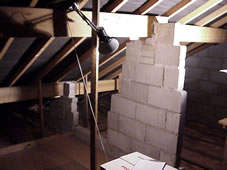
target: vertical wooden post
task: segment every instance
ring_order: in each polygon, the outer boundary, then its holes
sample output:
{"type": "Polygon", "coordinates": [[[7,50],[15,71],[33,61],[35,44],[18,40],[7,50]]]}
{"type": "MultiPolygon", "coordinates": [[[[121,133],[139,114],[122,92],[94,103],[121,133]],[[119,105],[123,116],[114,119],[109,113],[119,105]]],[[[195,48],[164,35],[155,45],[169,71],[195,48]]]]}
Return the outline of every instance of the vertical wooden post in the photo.
{"type": "Polygon", "coordinates": [[[39,104],[40,118],[40,125],[41,129],[40,127],[41,132],[41,136],[45,135],[44,134],[44,123],[43,108],[43,101],[42,86],[42,80],[39,80],[38,82],[38,86],[39,100],[39,104]]]}
{"type": "MultiPolygon", "coordinates": [[[[84,118],[84,123],[87,128],[88,124],[89,116],[89,111],[88,106],[89,108],[88,103],[88,98],[85,87],[84,85],[84,105],[85,115],[83,116],[84,118]]],[[[85,84],[87,85],[88,80],[88,76],[86,74],[85,79],[85,84]]]]}
{"type": "MultiPolygon", "coordinates": [[[[97,35],[97,34],[93,29],[92,31],[92,48],[91,67],[91,99],[92,105],[94,112],[96,120],[98,120],[98,77],[99,70],[98,72],[99,64],[99,56],[98,47],[99,41],[97,35]]],[[[96,170],[97,166],[96,155],[96,131],[95,122],[92,116],[91,115],[90,124],[90,170],[96,170]]],[[[100,2],[99,0],[92,0],[92,22],[96,25],[98,26],[99,22],[98,23],[99,18],[100,2]]]]}

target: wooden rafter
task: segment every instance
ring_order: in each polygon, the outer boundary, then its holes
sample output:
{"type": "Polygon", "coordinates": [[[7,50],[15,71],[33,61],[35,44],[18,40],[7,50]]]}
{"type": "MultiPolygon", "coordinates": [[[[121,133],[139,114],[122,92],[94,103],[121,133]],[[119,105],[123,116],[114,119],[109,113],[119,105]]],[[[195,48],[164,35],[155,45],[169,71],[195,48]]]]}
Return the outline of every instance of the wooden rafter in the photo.
{"type": "Polygon", "coordinates": [[[7,39],[5,44],[0,52],[0,60],[1,60],[11,45],[13,43],[14,39],[12,36],[11,38],[7,39]]]}
{"type": "Polygon", "coordinates": [[[49,45],[50,44],[51,44],[54,39],[55,38],[47,38],[49,39],[36,40],[36,42],[35,42],[33,47],[32,45],[25,54],[26,55],[28,55],[24,61],[18,65],[17,69],[13,72],[8,75],[9,77],[7,83],[9,86],[13,86],[16,82],[29,68],[38,58],[44,51],[49,45]],[[27,54],[28,52],[29,51],[30,54],[27,54]]]}
{"type": "MultiPolygon", "coordinates": [[[[122,43],[117,51],[111,55],[104,56],[99,63],[99,67],[103,65],[104,64],[109,61],[117,55],[126,49],[126,45],[128,41],[127,39],[124,43],[122,43]]],[[[64,70],[61,74],[61,75],[58,76],[57,79],[54,80],[59,81],[63,79],[68,73],[72,71],[72,69],[74,69],[77,64],[73,63],[71,65],[64,70]]],[[[142,9],[138,9],[136,10],[141,12],[137,12],[137,14],[141,14],[145,12],[144,11],[143,9],[146,9],[143,7],[140,8],[144,8],[142,9]]],[[[90,68],[84,72],[84,75],[86,75],[90,74],[90,68]]],[[[81,76],[80,78],[77,78],[77,81],[80,81],[81,80],[81,76]]],[[[84,58],[84,54],[83,56],[80,58],[84,58]]],[[[152,2],[150,1],[149,1],[150,3],[152,2]]],[[[85,56],[87,55],[86,53],[85,56]]]]}
{"type": "MultiPolygon", "coordinates": [[[[10,87],[6,87],[0,88],[0,104],[7,103],[22,101],[30,100],[39,98],[39,94],[37,88],[38,87],[34,85],[32,86],[28,86],[10,87]]],[[[43,98],[49,98],[59,96],[63,96],[64,94],[64,83],[50,83],[46,84],[42,84],[43,98]]],[[[99,92],[111,91],[115,90],[119,88],[119,83],[117,83],[117,87],[115,87],[115,81],[100,80],[99,83],[99,92]]],[[[75,95],[83,95],[84,93],[84,88],[83,84],[78,82],[75,87],[75,95]]],[[[88,82],[88,91],[90,94],[90,82],[88,82]]]]}
{"type": "Polygon", "coordinates": [[[116,71],[112,73],[106,77],[104,78],[107,80],[109,80],[115,78],[121,74],[122,72],[122,68],[121,68],[116,71]]]}
{"type": "MultiPolygon", "coordinates": [[[[0,61],[2,58],[5,54],[11,45],[13,43],[14,39],[15,38],[12,37],[8,38],[8,39],[5,44],[0,53],[0,61]]],[[[29,7],[35,7],[37,4],[39,0],[32,0],[29,5],[29,7]]]]}
{"type": "Polygon", "coordinates": [[[123,61],[125,60],[125,56],[122,57],[114,62],[110,65],[102,70],[99,74],[99,78],[100,78],[107,74],[111,71],[118,67],[118,66],[122,65],[123,61]]]}
{"type": "Polygon", "coordinates": [[[149,0],[147,1],[140,7],[135,11],[134,10],[134,14],[142,15],[147,13],[148,12],[163,1],[164,0],[149,0]]]}
{"type": "MultiPolygon", "coordinates": [[[[7,37],[60,37],[64,36],[73,37],[91,37],[91,29],[81,18],[76,12],[71,12],[66,14],[58,10],[39,8],[30,8],[8,7],[0,7],[0,11],[3,19],[2,18],[1,22],[6,27],[1,27],[0,34],[3,35],[3,38],[7,37]],[[56,20],[56,14],[58,14],[58,18],[63,17],[68,19],[56,20]],[[16,13],[20,13],[22,17],[18,17],[18,15],[13,15],[16,13]]],[[[108,34],[114,37],[148,37],[149,35],[148,29],[149,21],[150,16],[133,15],[129,14],[122,14],[110,13],[100,12],[100,26],[104,27],[108,34]],[[138,27],[135,27],[135,23],[137,23],[138,27]],[[119,27],[115,25],[122,25],[119,27]]],[[[89,11],[82,11],[91,20],[92,13],[89,11]]]]}
{"type": "Polygon", "coordinates": [[[105,6],[105,10],[103,11],[108,12],[115,12],[121,8],[124,4],[128,2],[128,0],[114,0],[116,1],[111,1],[111,3],[109,3],[105,6]]]}
{"type": "Polygon", "coordinates": [[[163,16],[169,17],[170,18],[176,15],[182,11],[196,1],[197,0],[183,0],[181,1],[169,10],[162,15],[163,16]]]}
{"type": "MultiPolygon", "coordinates": [[[[218,28],[222,26],[226,23],[227,23],[227,16],[224,17],[217,21],[211,24],[210,27],[218,28]]],[[[191,44],[187,43],[184,45],[188,45],[187,48],[187,52],[189,52],[197,48],[203,44],[201,43],[195,43],[191,44]]]]}
{"type": "Polygon", "coordinates": [[[226,12],[227,14],[227,5],[225,5],[221,7],[215,11],[203,18],[194,24],[195,25],[200,26],[204,26],[208,24],[216,19],[221,16],[225,14],[226,12]]]}
{"type": "Polygon", "coordinates": [[[187,53],[187,57],[194,55],[199,52],[206,48],[210,47],[210,46],[214,44],[202,44],[201,46],[187,53]]]}
{"type": "MultiPolygon", "coordinates": [[[[74,39],[66,44],[50,61],[37,75],[34,79],[36,81],[43,78],[44,77],[58,64],[68,55],[83,42],[87,38],[83,37],[82,38],[74,39]]],[[[80,8],[84,8],[82,7],[89,1],[87,0],[83,0],[80,4],[80,8]]]]}
{"type": "Polygon", "coordinates": [[[201,6],[190,13],[178,21],[177,22],[182,24],[186,24],[190,22],[194,19],[201,15],[218,4],[224,0],[210,0],[208,1],[201,6]]]}
{"type": "Polygon", "coordinates": [[[35,78],[35,82],[36,81],[43,78],[44,77],[58,64],[67,56],[76,48],[87,38],[84,37],[82,38],[74,39],[72,42],[71,40],[62,48],[63,49],[59,51],[50,61],[38,74],[35,78]]]}
{"type": "MultiPolygon", "coordinates": [[[[101,59],[99,63],[99,67],[100,67],[109,61],[122,52],[126,49],[126,45],[128,41],[127,39],[126,41],[122,43],[119,47],[117,51],[112,54],[105,56],[101,59]]],[[[90,73],[90,68],[87,68],[89,69],[85,71],[84,74],[85,75],[89,75],[90,73]]],[[[82,79],[81,76],[80,77],[76,79],[76,81],[80,81],[82,79]]]]}

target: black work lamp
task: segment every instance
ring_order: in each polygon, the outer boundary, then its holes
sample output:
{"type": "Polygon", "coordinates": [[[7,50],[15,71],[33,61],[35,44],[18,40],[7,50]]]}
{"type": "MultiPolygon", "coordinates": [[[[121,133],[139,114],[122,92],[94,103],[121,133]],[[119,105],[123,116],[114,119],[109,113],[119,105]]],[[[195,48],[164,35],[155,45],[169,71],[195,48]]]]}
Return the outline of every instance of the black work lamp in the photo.
{"type": "Polygon", "coordinates": [[[118,49],[119,45],[119,44],[118,40],[112,37],[109,37],[103,27],[98,27],[91,22],[81,11],[79,8],[77,3],[75,1],[72,6],[71,5],[70,10],[72,10],[76,11],[85,22],[95,31],[96,31],[100,41],[99,42],[99,52],[102,54],[110,54],[114,52],[118,49]]]}

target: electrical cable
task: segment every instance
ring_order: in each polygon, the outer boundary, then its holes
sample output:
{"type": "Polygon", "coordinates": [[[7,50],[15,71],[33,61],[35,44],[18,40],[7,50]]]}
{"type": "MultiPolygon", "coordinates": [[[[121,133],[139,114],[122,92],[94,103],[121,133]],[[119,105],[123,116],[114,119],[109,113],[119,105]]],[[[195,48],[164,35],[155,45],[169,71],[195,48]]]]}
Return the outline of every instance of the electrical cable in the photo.
{"type": "MultiPolygon", "coordinates": [[[[103,139],[102,139],[98,125],[94,112],[91,102],[90,95],[89,97],[87,86],[85,82],[85,78],[84,77],[83,72],[79,59],[76,49],[76,47],[74,50],[77,62],[79,67],[80,73],[82,77],[83,84],[85,88],[85,91],[87,96],[90,109],[92,114],[92,118],[94,119],[95,125],[100,141],[101,146],[105,156],[106,161],[108,161],[108,157],[104,146],[103,139]]],[[[69,22],[67,22],[69,30],[69,31],[72,37],[72,32],[70,27],[68,23],[69,22]]],[[[73,38],[70,39],[73,41],[74,45],[75,43],[75,42],[73,38]]]]}

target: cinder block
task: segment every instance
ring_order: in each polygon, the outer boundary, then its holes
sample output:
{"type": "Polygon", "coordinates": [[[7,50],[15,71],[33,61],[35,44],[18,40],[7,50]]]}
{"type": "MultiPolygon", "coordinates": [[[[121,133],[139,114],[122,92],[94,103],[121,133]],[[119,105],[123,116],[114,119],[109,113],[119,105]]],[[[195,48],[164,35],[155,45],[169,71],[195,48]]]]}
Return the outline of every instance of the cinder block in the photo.
{"type": "Polygon", "coordinates": [[[211,72],[210,75],[210,80],[213,82],[227,85],[226,73],[221,73],[223,72],[214,71],[216,72],[211,72]]]}
{"type": "Polygon", "coordinates": [[[136,62],[140,56],[141,55],[141,51],[140,49],[142,46],[142,42],[138,40],[139,41],[132,41],[126,44],[126,50],[127,48],[126,53],[126,61],[136,62]]]}
{"type": "Polygon", "coordinates": [[[167,44],[171,44],[171,46],[174,42],[174,36],[175,24],[170,23],[168,24],[164,24],[154,23],[154,35],[157,40],[162,43],[167,44]]]}
{"type": "Polygon", "coordinates": [[[191,57],[187,57],[186,60],[185,66],[188,66],[199,67],[200,61],[200,57],[196,56],[189,56],[191,57]]]}
{"type": "Polygon", "coordinates": [[[74,112],[73,115],[73,125],[75,126],[79,125],[79,113],[78,112],[74,112]]]}
{"type": "Polygon", "coordinates": [[[153,146],[161,149],[168,152],[168,153],[175,154],[176,152],[177,146],[177,142],[178,136],[175,134],[174,134],[162,129],[151,127],[147,127],[146,139],[146,143],[151,144],[153,146]]]}
{"type": "Polygon", "coordinates": [[[128,153],[129,151],[130,153],[131,147],[131,138],[118,132],[114,131],[110,129],[108,129],[108,141],[111,145],[115,146],[123,151],[128,153]]]}
{"type": "Polygon", "coordinates": [[[143,83],[150,84],[148,85],[162,86],[163,80],[163,67],[161,66],[155,66],[144,64],[139,64],[136,68],[136,81],[143,83]]]}
{"type": "Polygon", "coordinates": [[[143,46],[142,44],[141,51],[141,56],[152,58],[156,57],[155,56],[155,46],[151,45],[144,44],[143,46]]]}
{"type": "Polygon", "coordinates": [[[149,125],[161,128],[165,128],[166,114],[167,113],[163,110],[154,108],[147,105],[139,104],[137,104],[136,111],[136,120],[137,120],[149,125]]]}
{"type": "Polygon", "coordinates": [[[166,127],[167,130],[174,133],[178,134],[180,122],[181,115],[179,114],[174,113],[170,112],[167,112],[166,127]]]}
{"type": "Polygon", "coordinates": [[[154,58],[143,56],[141,56],[139,62],[140,63],[144,64],[148,64],[152,65],[156,62],[154,62],[154,58]]]}
{"type": "Polygon", "coordinates": [[[144,142],[145,138],[145,125],[134,120],[121,116],[120,115],[120,120],[119,129],[121,133],[122,131],[122,133],[127,135],[139,141],[144,142]]]}
{"type": "Polygon", "coordinates": [[[71,97],[75,97],[76,91],[76,87],[75,83],[71,82],[65,82],[64,85],[64,96],[71,97]]]}
{"type": "Polygon", "coordinates": [[[199,84],[199,90],[200,90],[206,93],[213,94],[217,94],[218,89],[219,87],[217,83],[213,83],[209,81],[200,81],[199,84]]]}
{"type": "Polygon", "coordinates": [[[115,159],[127,154],[127,152],[125,152],[114,146],[110,145],[109,146],[107,151],[108,155],[109,155],[115,159]]]}
{"type": "Polygon", "coordinates": [[[136,63],[131,61],[124,61],[124,63],[122,65],[122,77],[125,79],[131,80],[135,80],[135,73],[136,67],[136,63]]]}
{"type": "Polygon", "coordinates": [[[119,125],[119,113],[110,112],[109,110],[108,115],[108,127],[113,129],[117,131],[118,131],[119,127],[118,129],[119,125]]]}
{"type": "Polygon", "coordinates": [[[166,152],[162,151],[161,150],[160,157],[160,161],[167,162],[167,164],[174,167],[175,165],[176,159],[176,155],[174,154],[170,154],[166,152]]]}
{"type": "Polygon", "coordinates": [[[120,113],[120,114],[132,119],[135,118],[136,103],[133,101],[126,99],[122,97],[118,94],[116,95],[112,95],[111,106],[111,111],[116,113],[120,113]]]}
{"type": "Polygon", "coordinates": [[[134,140],[132,140],[132,148],[131,152],[135,152],[136,151],[146,155],[152,158],[159,160],[160,158],[160,149],[154,147],[146,144],[144,143],[139,142],[134,140]]]}
{"type": "Polygon", "coordinates": [[[149,104],[161,108],[167,109],[174,112],[180,113],[185,112],[186,106],[187,91],[181,91],[164,88],[160,88],[151,86],[149,87],[148,102],[149,104]]]}
{"type": "Polygon", "coordinates": [[[121,87],[121,96],[122,96],[129,99],[143,103],[147,103],[148,95],[148,85],[139,83],[134,81],[126,80],[122,80],[121,87]]]}
{"type": "Polygon", "coordinates": [[[187,51],[185,46],[176,46],[165,44],[158,43],[156,47],[155,56],[155,64],[167,65],[170,66],[181,67],[185,67],[185,61],[186,53],[187,51]]]}
{"type": "Polygon", "coordinates": [[[188,78],[196,79],[201,80],[208,80],[209,72],[208,70],[203,68],[198,68],[188,67],[186,68],[186,72],[185,76],[188,78]]]}
{"type": "Polygon", "coordinates": [[[183,90],[184,84],[185,73],[185,69],[183,68],[170,67],[166,66],[164,69],[164,87],[170,88],[172,89],[183,90]]]}
{"type": "Polygon", "coordinates": [[[221,68],[222,60],[218,58],[217,59],[206,56],[202,57],[201,56],[200,64],[199,66],[204,68],[213,69],[218,70],[216,69],[220,70],[221,68]]]}
{"type": "Polygon", "coordinates": [[[194,90],[199,89],[199,80],[189,78],[185,77],[185,81],[184,88],[187,92],[190,88],[190,90],[194,90]]]}

